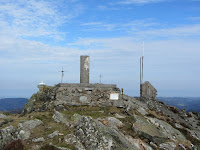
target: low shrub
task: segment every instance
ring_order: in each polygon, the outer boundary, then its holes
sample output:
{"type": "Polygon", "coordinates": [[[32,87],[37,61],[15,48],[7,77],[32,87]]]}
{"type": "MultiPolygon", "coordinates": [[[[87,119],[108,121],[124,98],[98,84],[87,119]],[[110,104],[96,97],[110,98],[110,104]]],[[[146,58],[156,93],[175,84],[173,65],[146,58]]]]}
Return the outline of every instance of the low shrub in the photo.
{"type": "Polygon", "coordinates": [[[23,145],[21,140],[17,140],[13,141],[7,144],[3,150],[24,150],[24,145],[23,145]]]}

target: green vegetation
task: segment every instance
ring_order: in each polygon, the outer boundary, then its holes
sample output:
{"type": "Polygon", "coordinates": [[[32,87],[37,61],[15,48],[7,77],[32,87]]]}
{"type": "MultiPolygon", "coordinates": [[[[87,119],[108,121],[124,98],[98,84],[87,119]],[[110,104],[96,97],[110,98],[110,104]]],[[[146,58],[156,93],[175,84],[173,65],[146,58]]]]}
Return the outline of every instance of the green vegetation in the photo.
{"type": "Polygon", "coordinates": [[[109,116],[111,116],[116,113],[122,113],[123,111],[122,109],[115,107],[104,107],[92,106],[94,107],[88,106],[68,106],[68,110],[66,111],[62,111],[62,113],[63,113],[70,117],[71,116],[75,114],[75,113],[78,114],[86,116],[90,116],[94,119],[99,118],[103,118],[109,116]]]}

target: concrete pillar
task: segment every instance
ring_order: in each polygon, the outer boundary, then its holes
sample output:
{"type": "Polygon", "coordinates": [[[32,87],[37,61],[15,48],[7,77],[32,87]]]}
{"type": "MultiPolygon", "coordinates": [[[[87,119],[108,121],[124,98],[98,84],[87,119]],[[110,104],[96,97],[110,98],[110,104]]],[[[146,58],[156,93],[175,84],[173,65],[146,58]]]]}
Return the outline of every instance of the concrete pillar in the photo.
{"type": "Polygon", "coordinates": [[[80,83],[89,83],[89,56],[80,56],[80,83]]]}

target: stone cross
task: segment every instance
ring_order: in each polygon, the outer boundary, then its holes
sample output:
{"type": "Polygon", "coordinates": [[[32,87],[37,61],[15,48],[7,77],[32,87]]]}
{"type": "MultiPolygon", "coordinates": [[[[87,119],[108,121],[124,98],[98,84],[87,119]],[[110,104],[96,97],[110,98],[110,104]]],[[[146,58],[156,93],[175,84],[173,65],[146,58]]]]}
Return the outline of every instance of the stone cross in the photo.
{"type": "Polygon", "coordinates": [[[64,75],[64,71],[62,67],[62,71],[60,71],[62,74],[61,79],[61,83],[62,83],[64,75]]]}

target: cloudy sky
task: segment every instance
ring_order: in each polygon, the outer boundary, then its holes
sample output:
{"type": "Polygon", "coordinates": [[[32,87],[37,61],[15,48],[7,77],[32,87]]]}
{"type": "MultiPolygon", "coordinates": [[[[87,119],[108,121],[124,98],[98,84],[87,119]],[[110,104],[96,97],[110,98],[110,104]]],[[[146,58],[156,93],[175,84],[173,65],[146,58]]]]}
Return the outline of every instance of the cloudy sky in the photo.
{"type": "Polygon", "coordinates": [[[90,81],[93,83],[98,83],[100,73],[103,77],[101,82],[108,83],[117,84],[119,88],[124,88],[124,92],[132,96],[139,96],[139,59],[142,53],[142,40],[145,44],[144,69],[144,80],[149,81],[158,89],[158,96],[200,96],[200,8],[200,0],[0,0],[0,7],[0,97],[30,97],[33,93],[37,91],[37,85],[42,81],[49,85],[59,84],[61,77],[60,71],[63,67],[65,71],[64,82],[69,83],[79,83],[80,78],[79,67],[80,55],[89,55],[91,60],[91,68],[90,81]]]}

